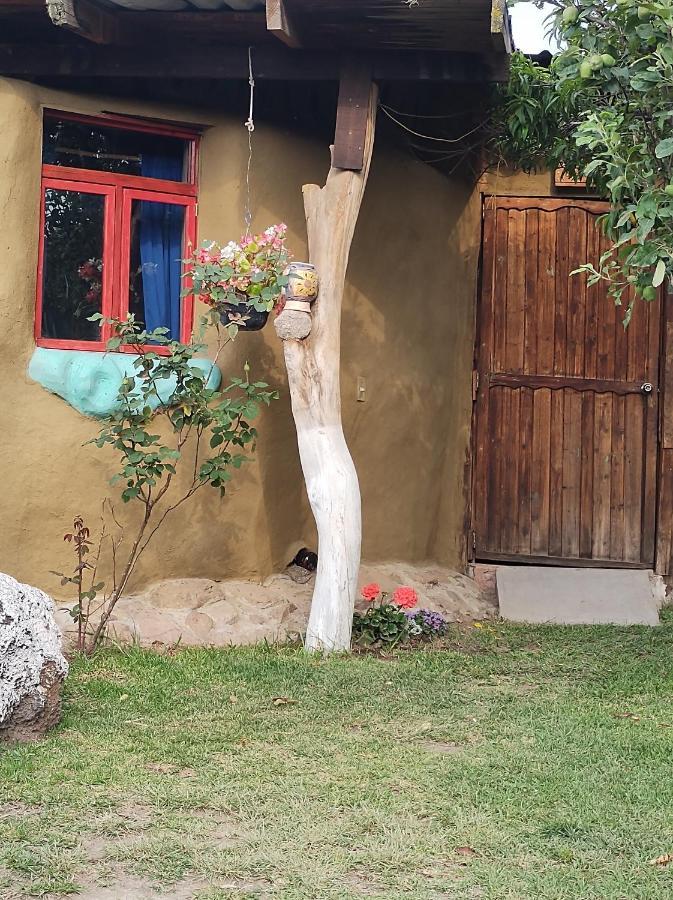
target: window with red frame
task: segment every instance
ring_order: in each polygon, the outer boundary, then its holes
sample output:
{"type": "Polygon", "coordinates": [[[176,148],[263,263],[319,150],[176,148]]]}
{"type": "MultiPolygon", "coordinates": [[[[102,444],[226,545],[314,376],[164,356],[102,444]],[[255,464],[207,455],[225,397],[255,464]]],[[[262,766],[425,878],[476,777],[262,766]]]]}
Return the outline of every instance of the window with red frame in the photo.
{"type": "Polygon", "coordinates": [[[115,117],[94,118],[49,112],[45,114],[43,144],[41,228],[35,334],[39,346],[69,349],[104,349],[111,328],[88,320],[97,311],[108,317],[125,319],[130,312],[149,330],[165,326],[173,339],[188,340],[192,325],[192,297],[182,297],[182,262],[196,238],[196,167],[197,133],[177,127],[121,121],[115,117]]]}

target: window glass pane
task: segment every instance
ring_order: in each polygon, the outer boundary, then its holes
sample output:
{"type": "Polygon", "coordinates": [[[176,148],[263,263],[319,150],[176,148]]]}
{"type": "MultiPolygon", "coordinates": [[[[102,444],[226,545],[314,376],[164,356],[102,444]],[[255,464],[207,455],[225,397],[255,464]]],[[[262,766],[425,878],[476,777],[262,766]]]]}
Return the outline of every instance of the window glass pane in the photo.
{"type": "Polygon", "coordinates": [[[44,253],[43,262],[42,333],[43,338],[91,341],[101,339],[98,324],[86,321],[88,317],[101,310],[103,283],[103,242],[105,197],[101,195],[61,189],[48,188],[45,193],[44,253]]]}
{"type": "Polygon", "coordinates": [[[180,138],[141,132],[136,132],[103,125],[45,117],[43,137],[43,163],[52,165],[74,167],[130,175],[179,181],[186,181],[186,164],[189,141],[180,138]]]}
{"type": "Polygon", "coordinates": [[[129,287],[129,311],[151,331],[158,327],[169,327],[169,337],[176,339],[180,338],[181,281],[185,206],[136,199],[132,203],[129,287]]]}

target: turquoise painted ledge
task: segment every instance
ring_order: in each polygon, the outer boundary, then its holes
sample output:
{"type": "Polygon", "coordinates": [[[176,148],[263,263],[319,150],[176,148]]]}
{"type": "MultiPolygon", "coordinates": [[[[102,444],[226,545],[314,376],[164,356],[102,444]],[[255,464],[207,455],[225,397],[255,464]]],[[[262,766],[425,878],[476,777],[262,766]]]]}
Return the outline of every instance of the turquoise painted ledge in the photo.
{"type": "MultiPolygon", "coordinates": [[[[109,414],[118,406],[117,395],[120,384],[124,376],[135,374],[134,361],[136,357],[130,354],[38,348],[33,353],[28,368],[28,375],[49,391],[58,395],[81,413],[88,416],[101,417],[109,414]]],[[[205,373],[211,372],[208,383],[209,387],[216,389],[221,381],[221,372],[209,359],[194,359],[191,364],[205,373]]],[[[175,388],[175,378],[162,381],[158,393],[162,400],[167,399],[175,388]]],[[[155,408],[159,405],[159,401],[155,398],[149,403],[155,408]]]]}

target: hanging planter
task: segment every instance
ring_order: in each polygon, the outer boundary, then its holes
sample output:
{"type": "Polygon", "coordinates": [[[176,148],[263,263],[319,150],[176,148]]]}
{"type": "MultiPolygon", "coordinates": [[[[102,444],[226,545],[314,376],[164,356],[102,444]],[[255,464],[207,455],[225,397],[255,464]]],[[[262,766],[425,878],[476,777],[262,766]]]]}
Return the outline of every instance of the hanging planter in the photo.
{"type": "Polygon", "coordinates": [[[245,234],[238,243],[232,241],[223,247],[213,242],[204,244],[188,262],[187,274],[192,278],[194,292],[200,300],[210,306],[233,337],[239,330],[256,331],[264,327],[272,309],[280,302],[283,290],[288,283],[287,270],[291,255],[285,245],[286,226],[279,223],[256,235],[245,234]]]}
{"type": "Polygon", "coordinates": [[[258,310],[248,304],[246,295],[240,295],[240,301],[236,303],[225,302],[221,304],[220,315],[220,320],[225,327],[232,325],[236,325],[240,330],[251,331],[258,331],[262,329],[267,322],[269,315],[269,310],[258,310]]]}

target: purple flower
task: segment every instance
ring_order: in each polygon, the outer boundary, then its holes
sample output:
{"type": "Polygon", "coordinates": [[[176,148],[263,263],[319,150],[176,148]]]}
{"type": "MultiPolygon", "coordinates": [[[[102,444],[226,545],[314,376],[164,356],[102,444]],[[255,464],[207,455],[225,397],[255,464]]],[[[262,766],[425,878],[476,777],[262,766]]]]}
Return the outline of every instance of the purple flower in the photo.
{"type": "Polygon", "coordinates": [[[439,613],[432,610],[424,609],[414,611],[406,612],[405,615],[409,621],[410,625],[414,624],[419,631],[412,628],[412,633],[422,633],[429,636],[440,635],[446,632],[448,621],[439,613]]]}

